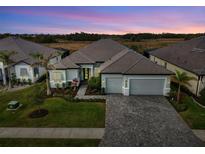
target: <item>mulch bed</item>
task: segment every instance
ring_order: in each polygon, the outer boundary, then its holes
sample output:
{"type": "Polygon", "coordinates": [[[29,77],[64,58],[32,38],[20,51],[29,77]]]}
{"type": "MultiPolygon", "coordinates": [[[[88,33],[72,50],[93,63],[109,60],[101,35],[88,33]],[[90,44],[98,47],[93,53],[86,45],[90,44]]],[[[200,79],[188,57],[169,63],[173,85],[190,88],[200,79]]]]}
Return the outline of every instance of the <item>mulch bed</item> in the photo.
{"type": "Polygon", "coordinates": [[[88,87],[86,90],[85,95],[102,95],[100,91],[96,89],[92,89],[88,87]]]}
{"type": "Polygon", "coordinates": [[[35,110],[29,114],[29,117],[32,118],[40,118],[46,116],[48,114],[48,110],[44,109],[37,109],[39,110],[35,110]]]}

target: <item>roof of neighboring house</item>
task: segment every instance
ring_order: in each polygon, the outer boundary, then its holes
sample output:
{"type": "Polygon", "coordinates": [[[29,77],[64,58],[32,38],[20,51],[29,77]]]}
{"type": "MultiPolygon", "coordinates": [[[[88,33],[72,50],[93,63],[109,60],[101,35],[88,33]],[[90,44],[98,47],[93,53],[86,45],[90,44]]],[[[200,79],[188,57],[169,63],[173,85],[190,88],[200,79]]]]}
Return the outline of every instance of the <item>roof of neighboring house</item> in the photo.
{"type": "Polygon", "coordinates": [[[174,74],[163,67],[156,64],[152,62],[148,59],[140,54],[132,50],[128,50],[130,51],[123,52],[118,58],[114,57],[100,66],[100,68],[99,68],[102,74],[122,74],[131,75],[135,74],[142,75],[150,74],[155,75],[167,75],[174,74]]]}
{"type": "Polygon", "coordinates": [[[182,42],[162,48],[150,52],[150,54],[159,58],[175,65],[189,71],[194,73],[198,75],[205,75],[205,36],[201,36],[203,37],[194,38],[194,39],[182,42]]]}
{"type": "Polygon", "coordinates": [[[33,64],[35,61],[35,60],[31,55],[31,54],[38,53],[43,54],[43,56],[47,57],[53,54],[52,57],[54,57],[58,55],[57,51],[58,52],[64,52],[62,51],[51,48],[49,48],[39,44],[25,40],[18,37],[9,37],[0,40],[0,52],[4,51],[13,51],[17,53],[15,54],[11,57],[14,62],[21,62],[19,61],[25,62],[29,64],[33,64]]]}

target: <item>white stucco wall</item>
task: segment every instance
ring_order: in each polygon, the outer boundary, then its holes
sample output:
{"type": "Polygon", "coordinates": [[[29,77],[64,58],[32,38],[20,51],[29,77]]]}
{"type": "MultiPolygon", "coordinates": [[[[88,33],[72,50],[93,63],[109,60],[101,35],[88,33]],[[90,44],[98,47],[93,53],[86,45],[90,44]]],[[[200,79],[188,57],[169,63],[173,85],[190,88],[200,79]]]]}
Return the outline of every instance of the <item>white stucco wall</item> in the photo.
{"type": "Polygon", "coordinates": [[[150,58],[150,60],[162,66],[165,66],[166,63],[166,69],[167,69],[175,73],[176,71],[177,70],[181,72],[185,72],[188,76],[195,78],[195,80],[193,80],[189,81],[190,85],[186,85],[186,86],[193,94],[198,95],[199,95],[200,90],[202,90],[205,86],[205,84],[202,84],[205,83],[202,79],[202,82],[200,80],[199,83],[198,89],[197,91],[198,77],[197,75],[182,68],[170,63],[165,61],[161,59],[151,55],[150,58]],[[196,92],[198,91],[198,93],[196,92]]]}
{"type": "Polygon", "coordinates": [[[39,71],[39,77],[45,74],[46,72],[45,68],[43,67],[38,67],[39,71]]]}
{"type": "Polygon", "coordinates": [[[61,61],[61,55],[57,56],[53,58],[52,58],[48,61],[52,64],[53,64],[57,63],[61,61]]]}
{"type": "Polygon", "coordinates": [[[33,82],[35,81],[33,69],[30,65],[27,64],[22,62],[23,63],[19,63],[14,66],[14,68],[17,80],[18,79],[22,79],[20,80],[25,79],[27,79],[25,80],[31,79],[32,83],[33,82]],[[27,69],[28,75],[29,76],[21,76],[20,73],[20,69],[23,68],[27,69]]]}
{"type": "Polygon", "coordinates": [[[66,70],[49,70],[49,79],[51,88],[56,88],[56,85],[59,84],[59,86],[62,86],[63,83],[66,83],[66,70]],[[53,73],[58,73],[62,74],[63,78],[63,80],[55,81],[53,78],[53,73]]]}
{"type": "Polygon", "coordinates": [[[66,71],[66,80],[68,81],[72,81],[74,79],[80,80],[79,73],[79,69],[69,69],[67,70],[66,71]]]}
{"type": "Polygon", "coordinates": [[[164,85],[163,94],[163,95],[167,96],[170,91],[170,76],[164,75],[129,75],[113,74],[101,74],[101,87],[106,89],[106,79],[109,78],[115,78],[113,77],[120,78],[120,76],[123,80],[121,81],[123,82],[122,85],[122,94],[126,96],[129,96],[130,90],[130,80],[133,79],[164,79],[165,81],[164,85]],[[127,87],[125,87],[125,82],[127,79],[127,87]]]}
{"type": "Polygon", "coordinates": [[[64,82],[65,85],[68,81],[69,82],[73,81],[73,79],[77,79],[79,81],[77,87],[80,83],[79,69],[68,69],[66,70],[49,70],[49,79],[51,88],[56,88],[56,84],[59,84],[60,88],[64,82]],[[63,76],[63,80],[58,81],[54,81],[52,77],[52,73],[61,73],[63,76]]]}

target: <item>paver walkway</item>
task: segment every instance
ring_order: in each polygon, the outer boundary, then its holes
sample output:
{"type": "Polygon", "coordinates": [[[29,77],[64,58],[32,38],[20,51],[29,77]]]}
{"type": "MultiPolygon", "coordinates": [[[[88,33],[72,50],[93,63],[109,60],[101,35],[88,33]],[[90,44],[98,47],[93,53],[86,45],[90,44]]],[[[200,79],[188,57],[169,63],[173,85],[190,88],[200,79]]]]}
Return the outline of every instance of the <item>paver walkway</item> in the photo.
{"type": "Polygon", "coordinates": [[[7,127],[4,127],[0,128],[0,138],[72,138],[89,139],[101,139],[104,133],[104,128],[23,128],[7,127]]]}
{"type": "Polygon", "coordinates": [[[106,99],[106,96],[102,95],[85,95],[86,90],[87,88],[87,84],[84,84],[80,86],[76,96],[75,97],[75,98],[82,99],[106,99]]]}
{"type": "Polygon", "coordinates": [[[205,142],[205,130],[198,130],[194,129],[196,130],[192,130],[197,137],[201,139],[201,140],[205,142]]]}

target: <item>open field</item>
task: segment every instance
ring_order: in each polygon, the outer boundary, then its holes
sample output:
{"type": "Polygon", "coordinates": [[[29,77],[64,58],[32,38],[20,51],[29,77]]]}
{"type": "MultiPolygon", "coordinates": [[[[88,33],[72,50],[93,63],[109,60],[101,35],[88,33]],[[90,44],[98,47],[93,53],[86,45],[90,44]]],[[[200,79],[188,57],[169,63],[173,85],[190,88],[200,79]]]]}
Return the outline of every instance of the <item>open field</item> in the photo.
{"type": "Polygon", "coordinates": [[[14,92],[10,92],[0,93],[0,127],[72,127],[99,128],[103,128],[105,124],[105,103],[101,102],[74,102],[63,99],[65,98],[55,97],[47,98],[40,104],[40,108],[48,110],[48,114],[44,117],[40,118],[30,118],[29,115],[31,112],[38,109],[39,105],[35,103],[34,95],[35,91],[35,87],[39,88],[44,85],[43,84],[36,84],[26,89],[20,90],[14,92]],[[7,111],[7,103],[12,100],[16,100],[23,104],[21,108],[16,111],[7,111]]]}
{"type": "Polygon", "coordinates": [[[141,53],[144,53],[142,52],[148,50],[152,49],[155,49],[164,47],[175,43],[183,41],[183,39],[153,39],[151,40],[146,40],[138,42],[124,41],[118,41],[122,44],[132,49],[141,53]]]}
{"type": "Polygon", "coordinates": [[[82,48],[91,43],[91,41],[67,41],[69,42],[55,43],[47,43],[43,45],[45,45],[52,48],[62,48],[67,49],[71,52],[77,51],[78,49],[82,48]]]}
{"type": "Polygon", "coordinates": [[[100,142],[100,140],[96,139],[32,139],[14,138],[1,138],[0,141],[0,147],[97,147],[100,142]]]}
{"type": "MultiPolygon", "coordinates": [[[[183,39],[152,39],[150,40],[146,40],[138,42],[136,41],[117,41],[120,43],[139,52],[143,52],[145,50],[153,49],[162,47],[178,42],[183,41],[183,39]]],[[[66,41],[68,42],[56,43],[51,43],[43,44],[49,47],[56,48],[62,48],[70,50],[72,52],[76,51],[81,48],[82,48],[91,43],[93,43],[90,41],[66,41]]]]}

